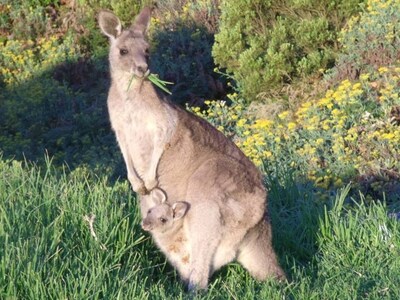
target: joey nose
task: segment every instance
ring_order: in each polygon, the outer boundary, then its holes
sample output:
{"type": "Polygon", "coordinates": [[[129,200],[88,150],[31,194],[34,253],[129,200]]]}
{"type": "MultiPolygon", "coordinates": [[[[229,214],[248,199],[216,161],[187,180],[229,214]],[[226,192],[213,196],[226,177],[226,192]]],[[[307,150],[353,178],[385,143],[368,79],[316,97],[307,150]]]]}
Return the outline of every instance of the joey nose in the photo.
{"type": "Polygon", "coordinates": [[[146,231],[150,231],[150,224],[151,226],[150,222],[146,221],[148,220],[143,220],[141,225],[142,229],[146,231]]]}

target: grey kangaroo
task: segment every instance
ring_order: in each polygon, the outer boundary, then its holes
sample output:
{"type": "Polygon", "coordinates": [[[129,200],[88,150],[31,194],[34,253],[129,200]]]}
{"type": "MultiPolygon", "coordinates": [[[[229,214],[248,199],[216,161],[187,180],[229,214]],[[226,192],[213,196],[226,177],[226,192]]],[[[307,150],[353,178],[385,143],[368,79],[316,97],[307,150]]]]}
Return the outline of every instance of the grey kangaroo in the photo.
{"type": "Polygon", "coordinates": [[[108,98],[108,107],[112,126],[114,130],[127,167],[128,178],[133,188],[140,196],[141,210],[144,217],[151,204],[149,192],[156,187],[164,192],[169,203],[174,199],[183,199],[190,204],[190,209],[185,217],[185,222],[190,248],[189,289],[206,289],[209,278],[215,269],[235,259],[245,267],[253,277],[263,281],[269,277],[285,278],[285,276],[277,261],[271,242],[271,226],[266,216],[266,193],[260,172],[235,144],[207,122],[172,103],[158,93],[150,81],[146,80],[148,73],[148,44],[145,37],[151,16],[151,8],[144,8],[136,18],[132,26],[123,30],[119,18],[109,11],[102,11],[99,15],[99,26],[110,42],[110,52],[109,56],[111,77],[111,85],[108,98]]]}

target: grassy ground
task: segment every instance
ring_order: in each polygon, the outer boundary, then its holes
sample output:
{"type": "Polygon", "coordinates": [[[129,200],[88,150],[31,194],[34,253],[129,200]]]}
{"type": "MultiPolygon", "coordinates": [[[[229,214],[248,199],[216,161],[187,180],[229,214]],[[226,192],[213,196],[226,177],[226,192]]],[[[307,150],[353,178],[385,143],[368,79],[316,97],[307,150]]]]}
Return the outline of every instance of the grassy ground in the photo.
{"type": "MultiPolygon", "coordinates": [[[[82,169],[62,172],[54,171],[49,161],[46,169],[40,170],[34,166],[24,167],[16,161],[1,161],[0,169],[0,299],[184,299],[189,297],[178,277],[139,226],[140,216],[135,198],[126,181],[110,185],[105,177],[100,178],[82,169]],[[91,234],[89,223],[85,217],[95,216],[93,227],[96,237],[91,234]]],[[[379,203],[366,205],[359,199],[356,203],[346,197],[348,190],[338,191],[335,202],[322,204],[314,197],[310,187],[297,185],[288,175],[285,180],[267,179],[270,191],[269,203],[274,229],[274,244],[282,264],[290,278],[290,282],[280,284],[273,281],[262,283],[256,282],[237,263],[227,266],[213,276],[207,293],[196,295],[197,299],[396,299],[400,293],[400,224],[396,219],[388,216],[388,208],[379,203]]]]}

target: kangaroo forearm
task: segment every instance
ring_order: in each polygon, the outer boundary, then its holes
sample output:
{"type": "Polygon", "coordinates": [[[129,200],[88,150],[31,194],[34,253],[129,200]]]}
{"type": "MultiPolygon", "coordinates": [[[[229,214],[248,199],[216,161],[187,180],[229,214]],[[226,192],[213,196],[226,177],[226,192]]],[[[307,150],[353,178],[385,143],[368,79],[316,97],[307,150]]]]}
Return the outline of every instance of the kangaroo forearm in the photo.
{"type": "Polygon", "coordinates": [[[148,189],[146,188],[145,184],[141,178],[136,174],[136,172],[133,173],[128,171],[128,179],[131,185],[133,190],[137,193],[142,194],[146,194],[148,193],[148,189]]]}
{"type": "Polygon", "coordinates": [[[127,173],[128,179],[134,191],[140,194],[147,194],[147,191],[145,185],[143,181],[138,174],[135,168],[134,167],[132,160],[126,148],[121,145],[121,148],[122,152],[125,162],[127,170],[127,173]]]}
{"type": "Polygon", "coordinates": [[[158,186],[157,170],[158,166],[163,150],[161,147],[155,147],[152,154],[150,164],[149,162],[149,167],[146,172],[144,178],[145,185],[146,187],[149,191],[153,189],[158,186]]]}

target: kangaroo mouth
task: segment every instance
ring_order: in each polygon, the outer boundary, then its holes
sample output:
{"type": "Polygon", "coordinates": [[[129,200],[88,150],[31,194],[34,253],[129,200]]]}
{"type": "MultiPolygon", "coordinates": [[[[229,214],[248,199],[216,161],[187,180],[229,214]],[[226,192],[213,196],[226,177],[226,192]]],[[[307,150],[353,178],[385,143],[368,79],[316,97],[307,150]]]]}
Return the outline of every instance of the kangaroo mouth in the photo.
{"type": "Polygon", "coordinates": [[[137,71],[134,72],[134,76],[137,78],[141,79],[145,79],[150,75],[150,71],[148,68],[145,72],[137,71]]]}
{"type": "Polygon", "coordinates": [[[149,68],[144,74],[143,77],[146,78],[149,76],[150,72],[149,68]]]}

